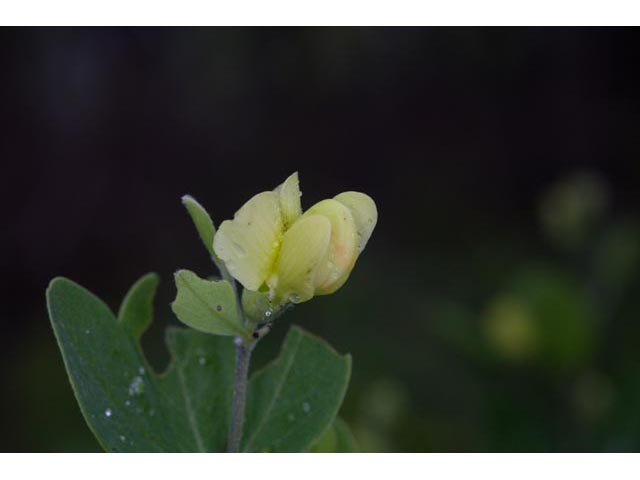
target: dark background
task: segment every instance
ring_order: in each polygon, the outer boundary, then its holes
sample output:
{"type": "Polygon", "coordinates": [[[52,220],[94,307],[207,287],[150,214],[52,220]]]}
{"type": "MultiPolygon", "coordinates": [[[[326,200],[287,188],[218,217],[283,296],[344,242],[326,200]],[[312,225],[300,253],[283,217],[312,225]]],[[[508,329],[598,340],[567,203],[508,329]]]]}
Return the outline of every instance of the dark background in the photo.
{"type": "Polygon", "coordinates": [[[596,29],[247,29],[6,29],[0,30],[0,127],[1,194],[0,376],[0,451],[90,451],[98,449],[75,404],[46,313],[44,291],[53,276],[66,275],[102,297],[114,310],[130,285],[145,272],[157,271],[163,280],[157,297],[155,324],[143,339],[151,360],[160,369],[168,360],[161,340],[165,326],[175,321],[168,305],[176,293],[170,275],[180,267],[208,275],[212,269],[180,201],[182,194],[192,193],[220,223],[256,192],[273,188],[296,169],[300,172],[304,208],[344,190],[362,190],[374,198],[379,208],[379,225],[347,284],[335,295],[317,298],[294,309],[258,349],[255,367],[275,354],[289,321],[298,323],[354,355],[353,379],[342,412],[364,451],[624,451],[640,449],[640,250],[638,190],[640,169],[640,46],[638,30],[596,29]]]}

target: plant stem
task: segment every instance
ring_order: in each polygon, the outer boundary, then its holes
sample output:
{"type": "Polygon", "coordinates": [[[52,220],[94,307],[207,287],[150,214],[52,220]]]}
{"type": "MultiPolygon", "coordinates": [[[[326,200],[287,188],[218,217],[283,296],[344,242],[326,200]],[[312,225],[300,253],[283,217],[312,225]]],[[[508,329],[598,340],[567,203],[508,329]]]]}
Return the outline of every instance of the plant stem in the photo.
{"type": "Polygon", "coordinates": [[[252,341],[247,343],[240,337],[236,337],[236,362],[234,384],[234,389],[232,402],[231,421],[228,438],[227,451],[230,453],[239,453],[245,413],[246,395],[247,391],[248,375],[251,354],[256,342],[252,341]]]}

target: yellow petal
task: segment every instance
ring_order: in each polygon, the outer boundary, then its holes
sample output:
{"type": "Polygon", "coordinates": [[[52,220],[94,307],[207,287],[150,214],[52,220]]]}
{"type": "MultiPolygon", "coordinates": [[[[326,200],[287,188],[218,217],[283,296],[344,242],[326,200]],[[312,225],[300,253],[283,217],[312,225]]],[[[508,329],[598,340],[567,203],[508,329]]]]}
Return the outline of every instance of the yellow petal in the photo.
{"type": "Polygon", "coordinates": [[[367,194],[351,191],[338,194],[334,199],[341,203],[349,208],[353,216],[357,230],[358,240],[358,254],[360,254],[365,247],[376,225],[378,215],[375,203],[367,194]]]}
{"type": "Polygon", "coordinates": [[[326,256],[330,241],[331,233],[331,222],[323,215],[309,215],[297,221],[284,235],[275,274],[266,281],[274,293],[274,303],[290,301],[294,303],[299,303],[309,300],[314,296],[316,275],[318,267],[326,256]]]}
{"type": "Polygon", "coordinates": [[[279,195],[282,214],[285,229],[289,228],[302,213],[300,197],[302,196],[299,187],[299,183],[298,172],[295,172],[287,178],[284,183],[278,186],[274,191],[279,195]]]}
{"type": "Polygon", "coordinates": [[[237,211],[233,220],[226,220],[220,226],[214,238],[214,251],[224,262],[231,275],[235,278],[246,288],[250,290],[258,290],[263,284],[272,271],[278,252],[283,231],[282,219],[278,194],[271,192],[264,192],[254,196],[237,211]]]}
{"type": "Polygon", "coordinates": [[[331,225],[331,237],[329,247],[325,258],[318,268],[316,275],[316,294],[327,294],[335,292],[347,279],[355,263],[357,255],[357,233],[355,223],[350,210],[344,204],[332,199],[328,199],[320,202],[309,209],[304,215],[323,215],[328,219],[331,225]]]}

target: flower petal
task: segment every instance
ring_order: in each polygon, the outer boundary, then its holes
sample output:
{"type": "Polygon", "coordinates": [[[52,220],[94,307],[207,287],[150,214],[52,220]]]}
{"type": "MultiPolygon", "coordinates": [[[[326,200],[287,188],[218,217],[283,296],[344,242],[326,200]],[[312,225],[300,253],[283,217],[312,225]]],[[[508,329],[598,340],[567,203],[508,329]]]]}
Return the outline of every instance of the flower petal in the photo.
{"type": "Polygon", "coordinates": [[[316,272],[327,253],[331,236],[331,222],[323,215],[309,215],[295,222],[283,237],[282,246],[276,268],[276,274],[269,278],[267,282],[274,292],[274,303],[290,301],[298,304],[314,297],[316,272]]]}
{"type": "Polygon", "coordinates": [[[289,228],[299,217],[302,213],[300,197],[302,196],[299,187],[299,183],[298,172],[295,172],[287,178],[285,182],[278,186],[274,191],[279,195],[282,214],[285,229],[289,228]]]}
{"type": "Polygon", "coordinates": [[[344,204],[332,199],[328,199],[320,202],[309,209],[303,216],[310,215],[324,215],[331,224],[331,241],[325,259],[318,268],[316,275],[316,294],[327,294],[335,292],[347,279],[355,263],[357,256],[357,243],[356,226],[350,210],[344,204]]]}
{"type": "Polygon", "coordinates": [[[354,219],[357,231],[358,239],[358,254],[360,254],[365,247],[376,225],[378,215],[375,203],[367,194],[351,191],[347,191],[336,196],[333,198],[350,209],[354,219]]]}
{"type": "Polygon", "coordinates": [[[232,220],[226,220],[220,226],[214,238],[214,251],[224,262],[230,273],[246,288],[250,290],[258,290],[263,284],[272,271],[277,255],[283,232],[282,218],[278,193],[270,192],[263,192],[254,196],[237,211],[232,220]]]}

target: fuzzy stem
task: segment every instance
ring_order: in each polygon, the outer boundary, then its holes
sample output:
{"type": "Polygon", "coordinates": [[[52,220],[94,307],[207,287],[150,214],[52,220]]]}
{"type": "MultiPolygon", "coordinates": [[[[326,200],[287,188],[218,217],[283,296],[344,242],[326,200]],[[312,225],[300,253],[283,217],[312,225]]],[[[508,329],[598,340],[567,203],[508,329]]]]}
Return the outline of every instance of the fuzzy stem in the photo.
{"type": "Polygon", "coordinates": [[[256,342],[247,343],[240,337],[236,337],[236,361],[234,385],[234,389],[232,402],[231,423],[228,438],[227,451],[230,453],[238,453],[240,449],[245,412],[249,365],[252,351],[256,342]]]}

